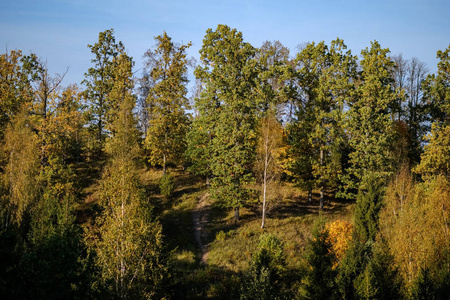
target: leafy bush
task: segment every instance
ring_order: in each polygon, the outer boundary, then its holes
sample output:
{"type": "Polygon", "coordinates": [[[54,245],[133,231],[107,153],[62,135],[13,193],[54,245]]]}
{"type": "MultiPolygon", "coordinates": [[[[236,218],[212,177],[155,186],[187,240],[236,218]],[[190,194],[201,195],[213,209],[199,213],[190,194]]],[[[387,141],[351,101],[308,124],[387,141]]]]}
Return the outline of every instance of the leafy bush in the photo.
{"type": "Polygon", "coordinates": [[[216,240],[220,241],[224,241],[225,240],[227,235],[226,234],[222,229],[221,231],[219,231],[216,235],[216,240]]]}

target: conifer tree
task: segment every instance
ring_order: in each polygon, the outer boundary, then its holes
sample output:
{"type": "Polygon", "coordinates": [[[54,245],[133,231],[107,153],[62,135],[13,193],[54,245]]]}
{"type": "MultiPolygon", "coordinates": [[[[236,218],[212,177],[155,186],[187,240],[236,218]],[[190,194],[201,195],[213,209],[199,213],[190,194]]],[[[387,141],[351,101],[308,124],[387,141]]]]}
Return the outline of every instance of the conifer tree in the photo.
{"type": "Polygon", "coordinates": [[[258,73],[255,58],[255,49],[249,44],[243,41],[242,33],[225,25],[218,25],[216,31],[208,29],[200,52],[202,65],[198,66],[195,72],[196,76],[204,84],[204,88],[196,103],[196,108],[199,113],[198,121],[207,126],[201,131],[203,137],[210,137],[209,142],[206,138],[201,140],[208,142],[206,151],[210,156],[209,161],[212,175],[211,186],[211,196],[215,199],[220,201],[224,206],[235,210],[235,219],[239,220],[239,209],[251,195],[245,185],[252,181],[252,164],[254,160],[254,151],[256,135],[255,129],[257,105],[254,95],[254,90],[258,73]]]}
{"type": "Polygon", "coordinates": [[[305,280],[305,284],[302,288],[301,292],[303,297],[313,299],[337,299],[337,288],[336,279],[337,271],[333,267],[335,259],[335,255],[331,250],[332,246],[328,238],[328,232],[324,227],[322,221],[314,225],[313,236],[309,241],[306,253],[307,268],[307,272],[305,280]]]}
{"type": "Polygon", "coordinates": [[[384,189],[382,184],[382,180],[375,175],[369,175],[367,179],[367,184],[365,189],[360,189],[357,197],[354,228],[352,240],[344,258],[339,267],[339,280],[340,292],[343,297],[347,299],[359,298],[366,299],[395,299],[399,297],[400,283],[397,274],[397,269],[393,263],[393,258],[389,252],[386,244],[376,238],[379,233],[379,221],[384,193],[384,189]]]}
{"type": "Polygon", "coordinates": [[[265,234],[260,237],[258,248],[258,251],[254,253],[250,262],[250,267],[245,280],[242,285],[241,300],[248,299],[282,299],[282,290],[283,282],[282,278],[286,268],[286,257],[283,251],[284,245],[282,241],[273,234],[265,234]]]}
{"type": "Polygon", "coordinates": [[[151,81],[155,83],[150,89],[146,100],[149,111],[149,122],[145,142],[145,148],[149,151],[148,158],[152,165],[158,164],[163,166],[164,175],[166,171],[166,165],[170,162],[179,163],[183,157],[186,147],[186,135],[188,131],[190,120],[185,110],[189,108],[189,103],[186,97],[187,91],[186,85],[188,81],[187,76],[187,71],[188,61],[186,55],[186,51],[192,44],[178,46],[174,44],[165,31],[163,34],[156,37],[157,47],[154,51],[148,50],[145,55],[150,72],[151,81]]]}

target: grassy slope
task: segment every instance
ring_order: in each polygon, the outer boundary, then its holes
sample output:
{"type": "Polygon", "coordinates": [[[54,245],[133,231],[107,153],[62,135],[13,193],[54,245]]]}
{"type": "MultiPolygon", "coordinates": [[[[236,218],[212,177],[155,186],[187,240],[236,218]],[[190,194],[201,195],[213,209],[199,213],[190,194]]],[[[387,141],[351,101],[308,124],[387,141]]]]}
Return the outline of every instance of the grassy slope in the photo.
{"type": "MultiPolygon", "coordinates": [[[[310,236],[313,223],[319,217],[317,193],[312,203],[307,202],[305,193],[300,191],[291,184],[285,183],[272,189],[272,200],[266,220],[265,230],[261,230],[260,204],[256,203],[241,210],[241,219],[239,223],[234,222],[234,212],[223,210],[206,198],[207,203],[202,209],[202,215],[206,213],[208,221],[203,230],[203,243],[208,250],[206,266],[200,264],[201,253],[194,236],[193,212],[199,199],[207,193],[207,187],[202,179],[178,169],[171,171],[175,178],[175,194],[168,200],[159,194],[158,182],[162,175],[162,170],[141,170],[140,176],[149,196],[149,200],[155,207],[155,212],[162,224],[171,277],[169,291],[175,299],[197,299],[202,298],[225,299],[234,298],[232,293],[238,293],[240,277],[247,268],[252,255],[256,250],[260,235],[264,233],[273,233],[284,241],[288,267],[294,273],[298,272],[302,264],[302,253],[310,236]]],[[[339,202],[327,197],[323,214],[329,220],[342,219],[351,221],[353,205],[345,202],[339,202]]],[[[96,200],[96,183],[93,179],[84,190],[85,202],[80,204],[78,217],[81,222],[87,221],[96,200]]]]}
{"type": "MultiPolygon", "coordinates": [[[[264,233],[273,233],[285,242],[285,251],[287,258],[288,268],[294,273],[302,266],[302,253],[311,234],[311,230],[314,222],[319,216],[317,194],[311,204],[307,202],[306,193],[300,191],[291,184],[286,183],[273,189],[277,191],[272,196],[271,209],[268,213],[265,230],[261,230],[260,207],[258,203],[245,208],[241,209],[241,219],[239,223],[234,222],[234,213],[220,208],[207,198],[207,204],[202,209],[202,214],[207,214],[208,222],[203,229],[203,243],[208,251],[206,267],[200,264],[201,252],[194,237],[194,227],[192,214],[200,197],[207,193],[207,187],[201,179],[180,170],[173,170],[172,173],[175,177],[176,187],[174,196],[170,199],[165,199],[160,196],[154,196],[153,201],[159,205],[161,215],[160,219],[163,225],[167,248],[170,253],[170,264],[172,275],[172,293],[177,298],[213,298],[217,299],[229,297],[236,289],[230,291],[230,286],[236,288],[239,284],[239,276],[247,269],[252,255],[256,250],[260,235],[264,233]]],[[[346,202],[340,202],[328,197],[325,203],[325,208],[322,214],[329,220],[342,219],[351,221],[353,205],[346,202]]],[[[143,180],[152,191],[157,192],[157,182],[162,175],[161,171],[151,171],[142,174],[143,180]]]]}

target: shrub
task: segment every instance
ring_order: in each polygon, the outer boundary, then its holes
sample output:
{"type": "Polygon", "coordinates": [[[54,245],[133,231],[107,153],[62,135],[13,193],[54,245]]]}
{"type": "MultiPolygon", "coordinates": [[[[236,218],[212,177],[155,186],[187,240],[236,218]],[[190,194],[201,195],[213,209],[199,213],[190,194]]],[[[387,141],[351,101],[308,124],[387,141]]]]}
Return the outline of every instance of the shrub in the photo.
{"type": "Polygon", "coordinates": [[[286,263],[286,258],[284,252],[284,243],[273,234],[266,234],[261,236],[257,252],[254,253],[250,262],[250,268],[245,277],[246,277],[241,288],[241,299],[281,299],[284,290],[282,276],[285,271],[286,263]]]}
{"type": "Polygon", "coordinates": [[[169,173],[167,173],[161,178],[159,186],[161,194],[166,197],[171,197],[173,193],[174,189],[174,180],[173,176],[169,173]]]}

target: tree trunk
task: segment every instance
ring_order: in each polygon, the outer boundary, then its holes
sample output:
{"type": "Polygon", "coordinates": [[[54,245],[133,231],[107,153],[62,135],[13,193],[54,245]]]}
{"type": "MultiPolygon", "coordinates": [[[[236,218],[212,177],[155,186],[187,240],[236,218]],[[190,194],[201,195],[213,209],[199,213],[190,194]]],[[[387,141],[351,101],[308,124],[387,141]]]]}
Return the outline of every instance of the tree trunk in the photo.
{"type": "Polygon", "coordinates": [[[163,176],[166,175],[166,156],[167,155],[163,154],[163,176]]]}
{"type": "Polygon", "coordinates": [[[239,222],[239,207],[235,207],[234,209],[234,213],[235,221],[238,222],[239,222]]]}
{"type": "Polygon", "coordinates": [[[266,208],[266,187],[267,185],[265,180],[264,180],[263,197],[263,201],[262,216],[262,220],[261,229],[265,228],[264,227],[265,222],[266,208]]]}
{"type": "Polygon", "coordinates": [[[320,190],[320,210],[323,210],[324,202],[324,197],[323,186],[320,190]]]}
{"type": "MultiPolygon", "coordinates": [[[[321,178],[322,183],[320,184],[322,185],[320,189],[320,208],[321,212],[323,210],[324,202],[323,185],[323,178],[321,178]]],[[[323,167],[324,151],[322,148],[320,151],[320,162],[321,168],[323,167]]]]}

